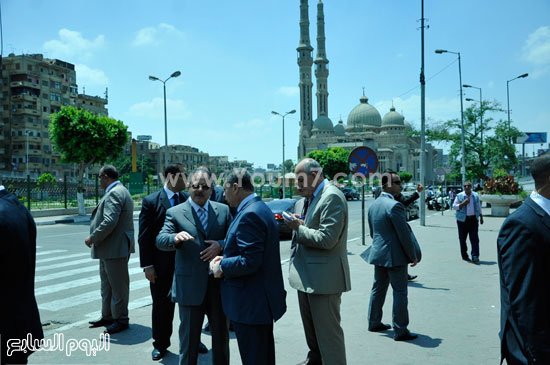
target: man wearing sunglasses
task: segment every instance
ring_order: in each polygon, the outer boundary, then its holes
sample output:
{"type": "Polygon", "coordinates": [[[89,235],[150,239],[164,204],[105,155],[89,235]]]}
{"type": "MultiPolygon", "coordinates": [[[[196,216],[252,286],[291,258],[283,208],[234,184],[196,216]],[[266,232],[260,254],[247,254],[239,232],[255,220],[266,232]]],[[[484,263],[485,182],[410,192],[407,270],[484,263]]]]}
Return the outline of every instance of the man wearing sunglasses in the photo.
{"type": "Polygon", "coordinates": [[[478,224],[484,224],[480,201],[478,194],[472,191],[472,182],[465,182],[464,187],[464,191],[458,194],[455,199],[453,205],[453,209],[456,210],[456,215],[462,259],[466,261],[472,261],[475,263],[479,263],[479,247],[478,224]],[[469,235],[471,246],[471,252],[472,260],[468,256],[466,240],[469,235]]]}

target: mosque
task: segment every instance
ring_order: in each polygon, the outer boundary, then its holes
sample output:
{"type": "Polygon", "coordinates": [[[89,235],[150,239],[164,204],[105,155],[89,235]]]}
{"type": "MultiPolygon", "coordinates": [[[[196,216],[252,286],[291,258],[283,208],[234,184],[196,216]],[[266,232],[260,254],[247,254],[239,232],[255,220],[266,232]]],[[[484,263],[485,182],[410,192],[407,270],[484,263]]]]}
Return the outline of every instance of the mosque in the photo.
{"type": "MultiPolygon", "coordinates": [[[[359,104],[352,109],[348,116],[346,125],[340,119],[335,126],[328,116],[328,62],[325,45],[324,13],[322,0],[317,3],[317,48],[316,59],[312,57],[313,48],[310,43],[309,30],[308,0],[300,0],[300,40],[297,49],[298,55],[300,102],[300,130],[298,150],[298,158],[302,158],[310,152],[316,150],[325,150],[330,147],[341,147],[351,150],[359,146],[366,146],[376,151],[379,161],[379,173],[388,167],[396,171],[408,171],[412,173],[415,181],[420,181],[420,137],[408,136],[407,132],[412,130],[411,126],[400,113],[396,112],[393,105],[383,118],[377,109],[368,102],[368,98],[363,94],[359,100],[359,104]],[[312,67],[315,63],[317,118],[313,121],[312,110],[312,67]]],[[[430,144],[426,142],[426,181],[433,181],[433,168],[441,165],[442,151],[436,149],[430,144]]]]}

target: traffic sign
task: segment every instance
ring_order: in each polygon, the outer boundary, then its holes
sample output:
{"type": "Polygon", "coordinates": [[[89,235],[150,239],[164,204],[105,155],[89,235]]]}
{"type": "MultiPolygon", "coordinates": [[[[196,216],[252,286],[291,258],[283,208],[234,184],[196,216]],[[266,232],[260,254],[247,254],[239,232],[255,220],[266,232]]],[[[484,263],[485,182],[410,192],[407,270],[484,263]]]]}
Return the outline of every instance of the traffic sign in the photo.
{"type": "Polygon", "coordinates": [[[351,173],[356,174],[361,174],[367,176],[377,171],[378,165],[378,158],[374,150],[368,147],[362,146],[354,149],[351,152],[348,159],[348,165],[351,173]]]}

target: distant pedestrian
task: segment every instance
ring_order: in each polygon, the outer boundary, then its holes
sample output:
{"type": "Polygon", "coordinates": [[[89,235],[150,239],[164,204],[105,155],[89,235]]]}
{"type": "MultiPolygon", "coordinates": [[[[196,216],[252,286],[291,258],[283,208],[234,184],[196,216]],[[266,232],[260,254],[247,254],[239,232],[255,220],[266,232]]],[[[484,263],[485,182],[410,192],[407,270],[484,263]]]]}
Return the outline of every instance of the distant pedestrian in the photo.
{"type": "Polygon", "coordinates": [[[456,210],[456,217],[458,229],[460,248],[462,259],[466,261],[472,261],[475,263],[479,263],[479,241],[478,230],[479,224],[484,224],[479,196],[477,193],[472,191],[472,182],[465,182],[464,187],[464,191],[458,194],[455,199],[453,205],[453,209],[456,210]],[[466,240],[469,235],[471,246],[471,253],[472,259],[469,259],[466,240]]]}
{"type": "MultiPolygon", "coordinates": [[[[37,233],[34,220],[29,211],[20,203],[16,197],[0,185],[0,275],[2,279],[0,283],[0,292],[2,296],[0,303],[0,364],[26,364],[28,356],[32,353],[27,346],[22,347],[25,351],[14,351],[8,356],[8,350],[7,342],[11,339],[26,339],[29,334],[35,341],[44,338],[38,309],[34,293],[35,266],[36,260],[36,239],[37,233]]],[[[17,347],[21,349],[21,344],[17,347]]]]}
{"type": "Polygon", "coordinates": [[[129,294],[129,282],[128,263],[130,255],[134,250],[133,201],[128,191],[118,179],[118,172],[114,166],[106,165],[100,169],[99,177],[101,186],[105,191],[104,195],[92,214],[90,225],[90,236],[85,239],[85,243],[91,250],[91,257],[99,260],[99,271],[101,282],[101,293],[102,303],[101,318],[90,322],[91,328],[103,326],[108,326],[104,333],[114,334],[129,328],[128,308],[129,294]]]}
{"type": "Polygon", "coordinates": [[[373,203],[368,212],[368,221],[372,243],[368,258],[369,263],[375,265],[374,272],[374,281],[370,298],[368,318],[368,331],[377,332],[388,330],[391,326],[382,323],[382,311],[388,287],[391,283],[393,291],[393,315],[394,341],[406,341],[416,339],[417,335],[410,333],[407,327],[409,323],[407,291],[407,265],[415,266],[419,259],[417,255],[417,243],[413,233],[406,221],[404,205],[394,199],[402,192],[401,181],[398,174],[392,171],[385,173],[382,177],[382,192],[380,198],[373,203]]]}
{"type": "Polygon", "coordinates": [[[500,274],[501,310],[501,326],[500,330],[501,348],[501,361],[506,358],[507,364],[550,364],[550,296],[547,284],[550,275],[550,152],[535,159],[531,166],[531,173],[535,182],[535,189],[522,205],[505,220],[498,235],[498,261],[500,274]]]}

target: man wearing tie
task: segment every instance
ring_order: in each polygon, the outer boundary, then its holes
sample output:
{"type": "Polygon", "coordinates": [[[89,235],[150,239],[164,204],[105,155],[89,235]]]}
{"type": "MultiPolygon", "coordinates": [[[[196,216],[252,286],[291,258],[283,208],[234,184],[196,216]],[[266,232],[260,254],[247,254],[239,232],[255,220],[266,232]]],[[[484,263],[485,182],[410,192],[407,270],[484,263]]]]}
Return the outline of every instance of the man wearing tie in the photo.
{"type": "Polygon", "coordinates": [[[205,313],[208,317],[212,338],[212,364],[229,365],[229,345],[228,322],[223,312],[220,294],[220,279],[216,279],[209,271],[208,263],[215,257],[222,253],[225,235],[231,221],[231,217],[228,206],[208,200],[211,194],[210,173],[206,168],[197,168],[191,172],[189,179],[190,199],[178,206],[168,209],[164,225],[156,239],[156,244],[159,249],[167,251],[176,251],[175,266],[175,278],[172,288],[172,299],[179,303],[180,325],[179,331],[180,349],[180,364],[196,364],[200,339],[201,329],[205,313]]]}
{"type": "Polygon", "coordinates": [[[281,318],[286,310],[284,283],[282,277],[278,228],[272,212],[262,200],[255,194],[250,175],[244,170],[235,170],[226,177],[224,188],[226,199],[230,206],[237,208],[235,217],[228,231],[225,243],[223,257],[219,256],[212,260],[210,267],[216,277],[225,277],[222,286],[222,301],[224,311],[233,324],[243,365],[268,365],[275,364],[275,353],[273,331],[273,322],[281,318]]]}
{"type": "Polygon", "coordinates": [[[172,207],[187,200],[188,194],[182,191],[185,186],[184,176],[185,171],[182,165],[170,165],[164,171],[165,183],[163,189],[149,195],[143,199],[139,220],[139,232],[138,241],[140,248],[140,265],[144,270],[145,276],[150,282],[150,290],[153,301],[152,310],[152,333],[154,349],[152,355],[152,360],[160,360],[165,354],[170,344],[174,311],[174,305],[169,295],[172,285],[174,271],[175,251],[162,251],[156,248],[156,238],[164,224],[166,211],[172,207]]]}
{"type": "Polygon", "coordinates": [[[348,209],[346,200],[342,192],[330,182],[325,181],[320,163],[307,157],[297,165],[295,170],[298,192],[305,198],[296,203],[296,212],[302,212],[301,216],[296,214],[292,220],[286,220],[289,227],[294,230],[290,264],[289,281],[291,286],[297,290],[300,310],[307,343],[309,350],[305,364],[346,364],[346,358],[344,333],[340,323],[340,315],[341,293],[351,290],[349,266],[347,256],[348,209]]]}

